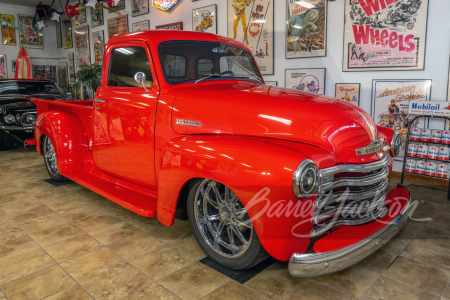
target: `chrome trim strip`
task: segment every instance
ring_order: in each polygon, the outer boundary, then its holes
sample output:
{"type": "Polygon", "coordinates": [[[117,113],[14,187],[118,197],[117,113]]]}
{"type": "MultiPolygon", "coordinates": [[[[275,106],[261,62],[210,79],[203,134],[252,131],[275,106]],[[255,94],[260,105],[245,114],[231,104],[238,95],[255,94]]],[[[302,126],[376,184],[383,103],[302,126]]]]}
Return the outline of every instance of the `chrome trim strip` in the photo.
{"type": "Polygon", "coordinates": [[[405,224],[408,218],[407,217],[411,208],[410,204],[411,200],[411,196],[409,196],[408,203],[402,211],[392,222],[385,226],[375,233],[365,239],[344,248],[324,253],[293,254],[289,262],[289,270],[292,276],[299,277],[313,277],[327,274],[339,271],[347,268],[365,258],[380,248],[389,241],[392,237],[396,235],[405,224]]]}
{"type": "Polygon", "coordinates": [[[376,170],[381,168],[385,166],[389,163],[389,159],[387,154],[380,160],[375,162],[364,164],[359,164],[361,165],[355,164],[341,165],[320,170],[320,176],[323,177],[336,174],[336,173],[345,172],[357,172],[364,173],[376,170]]]}
{"type": "Polygon", "coordinates": [[[336,180],[332,182],[320,185],[318,192],[321,193],[338,187],[345,186],[364,186],[374,184],[379,182],[383,180],[388,177],[389,173],[389,168],[386,166],[381,172],[374,175],[363,177],[359,177],[352,179],[348,178],[336,180]]]}
{"type": "Polygon", "coordinates": [[[0,126],[0,129],[7,130],[33,130],[34,128],[33,126],[23,127],[7,126],[0,126]]]}

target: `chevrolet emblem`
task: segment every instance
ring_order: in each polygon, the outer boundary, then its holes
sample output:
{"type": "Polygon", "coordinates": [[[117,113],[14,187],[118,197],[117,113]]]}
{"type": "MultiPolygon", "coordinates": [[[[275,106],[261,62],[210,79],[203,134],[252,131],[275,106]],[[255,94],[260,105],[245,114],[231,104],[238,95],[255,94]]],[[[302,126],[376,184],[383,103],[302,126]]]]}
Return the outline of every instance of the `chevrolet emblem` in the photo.
{"type": "Polygon", "coordinates": [[[356,149],[356,155],[359,156],[367,155],[380,152],[383,148],[383,144],[381,141],[377,140],[373,141],[368,145],[368,146],[356,149]]]}

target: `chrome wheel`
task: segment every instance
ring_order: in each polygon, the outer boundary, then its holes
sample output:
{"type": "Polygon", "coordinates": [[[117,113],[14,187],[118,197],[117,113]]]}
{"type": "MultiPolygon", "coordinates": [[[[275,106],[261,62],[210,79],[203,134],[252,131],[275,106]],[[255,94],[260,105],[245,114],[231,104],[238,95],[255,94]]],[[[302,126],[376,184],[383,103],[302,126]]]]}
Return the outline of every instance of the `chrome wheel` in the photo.
{"type": "Polygon", "coordinates": [[[250,244],[253,233],[253,227],[246,210],[239,199],[229,188],[222,184],[212,180],[206,179],[200,183],[195,195],[195,200],[194,211],[196,224],[204,240],[213,251],[222,256],[228,258],[235,258],[244,254],[247,250],[250,244]]]}
{"type": "Polygon", "coordinates": [[[59,174],[58,171],[56,155],[54,148],[50,139],[47,135],[45,138],[45,142],[44,149],[45,150],[44,157],[50,173],[55,176],[59,174]]]}

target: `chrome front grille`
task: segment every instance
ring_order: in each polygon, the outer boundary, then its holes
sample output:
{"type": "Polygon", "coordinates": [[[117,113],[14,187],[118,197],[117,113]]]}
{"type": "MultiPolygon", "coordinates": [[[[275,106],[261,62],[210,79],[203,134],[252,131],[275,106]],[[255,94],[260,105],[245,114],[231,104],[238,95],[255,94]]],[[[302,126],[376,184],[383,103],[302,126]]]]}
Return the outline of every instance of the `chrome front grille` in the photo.
{"type": "Polygon", "coordinates": [[[389,158],[386,154],[380,161],[366,164],[356,165],[343,165],[321,170],[320,173],[321,183],[318,191],[315,209],[315,214],[313,219],[314,227],[312,233],[312,237],[316,237],[328,232],[339,226],[348,225],[361,225],[382,217],[387,213],[387,208],[383,204],[386,198],[386,191],[388,183],[389,168],[388,167],[389,158]]]}

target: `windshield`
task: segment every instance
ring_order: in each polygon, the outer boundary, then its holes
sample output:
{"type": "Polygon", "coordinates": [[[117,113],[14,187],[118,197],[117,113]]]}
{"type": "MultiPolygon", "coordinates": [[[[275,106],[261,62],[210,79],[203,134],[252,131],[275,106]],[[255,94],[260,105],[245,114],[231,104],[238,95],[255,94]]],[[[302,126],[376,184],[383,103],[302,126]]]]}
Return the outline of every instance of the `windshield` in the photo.
{"type": "Polygon", "coordinates": [[[49,94],[60,95],[61,97],[65,96],[61,90],[54,84],[49,82],[38,82],[40,81],[33,82],[11,81],[0,82],[0,96],[15,94],[28,95],[45,94],[49,94]]]}
{"type": "Polygon", "coordinates": [[[160,56],[165,78],[167,82],[173,84],[197,81],[202,78],[206,79],[215,79],[219,78],[224,79],[237,78],[244,80],[263,82],[261,75],[253,58],[250,53],[243,49],[223,43],[213,42],[169,42],[165,43],[160,46],[160,56]]]}

